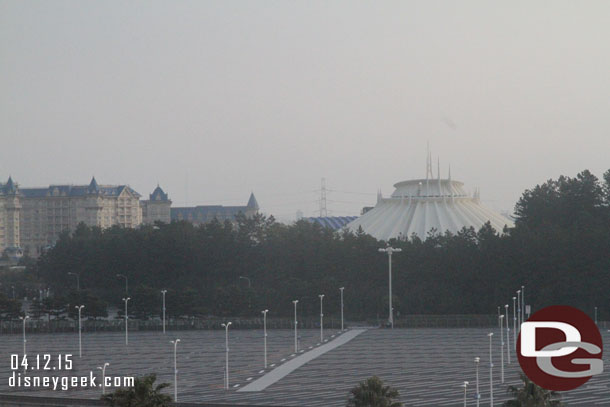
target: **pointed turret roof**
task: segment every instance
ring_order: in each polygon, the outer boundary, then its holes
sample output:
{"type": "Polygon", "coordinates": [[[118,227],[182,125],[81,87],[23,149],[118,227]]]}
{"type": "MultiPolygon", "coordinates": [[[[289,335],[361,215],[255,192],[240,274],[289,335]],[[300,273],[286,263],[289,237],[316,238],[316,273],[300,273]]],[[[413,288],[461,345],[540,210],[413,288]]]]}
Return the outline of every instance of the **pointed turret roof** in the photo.
{"type": "MultiPolygon", "coordinates": [[[[5,183],[2,189],[4,193],[8,194],[12,194],[17,192],[17,187],[13,180],[12,181],[12,176],[11,178],[10,174],[6,184],[5,183]]],[[[0,184],[0,187],[2,187],[2,184],[0,184]]]]}
{"type": "Polygon", "coordinates": [[[91,193],[98,193],[99,191],[99,186],[94,176],[93,176],[91,181],[88,187],[88,192],[91,193]]]}
{"type": "Polygon", "coordinates": [[[258,202],[257,201],[253,193],[254,192],[252,192],[249,198],[247,205],[248,208],[250,208],[258,210],[259,208],[258,202]]]}
{"type": "Polygon", "coordinates": [[[151,202],[152,201],[169,201],[168,194],[164,192],[162,188],[158,185],[157,186],[153,192],[149,197],[151,202]]]}
{"type": "Polygon", "coordinates": [[[14,191],[16,188],[14,183],[12,179],[12,175],[11,177],[10,174],[6,185],[9,190],[14,191]]]}

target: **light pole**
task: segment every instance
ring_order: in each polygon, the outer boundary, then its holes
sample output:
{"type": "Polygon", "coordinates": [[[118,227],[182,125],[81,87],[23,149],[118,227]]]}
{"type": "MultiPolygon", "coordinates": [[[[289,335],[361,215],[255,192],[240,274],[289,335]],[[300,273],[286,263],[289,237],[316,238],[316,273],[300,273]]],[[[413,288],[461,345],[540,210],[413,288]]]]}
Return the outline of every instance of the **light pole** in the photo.
{"type": "Polygon", "coordinates": [[[166,331],[166,305],[165,298],[167,291],[166,289],[162,290],[161,289],[162,297],[162,317],[163,333],[167,332],[166,331]]]}
{"type": "Polygon", "coordinates": [[[70,272],[66,273],[69,275],[74,275],[76,277],[77,283],[77,291],[80,291],[80,277],[78,273],[70,272]]]}
{"type": "Polygon", "coordinates": [[[125,282],[125,294],[128,295],[128,280],[127,276],[126,276],[122,274],[116,274],[116,276],[120,278],[124,278],[125,282]]]}
{"type": "Polygon", "coordinates": [[[522,321],[521,316],[521,299],[520,294],[521,296],[521,290],[517,290],[517,301],[518,307],[517,311],[518,317],[517,324],[520,330],[521,325],[522,321]]]}
{"type": "Polygon", "coordinates": [[[127,298],[123,298],[123,300],[125,304],[125,344],[128,345],[128,301],[132,298],[128,297],[127,298]]]}
{"type": "Polygon", "coordinates": [[[596,326],[598,324],[597,313],[597,309],[599,308],[595,307],[595,316],[594,314],[595,319],[594,319],[595,321],[596,326]]]}
{"type": "Polygon", "coordinates": [[[298,325],[297,318],[297,308],[298,300],[293,300],[294,308],[294,341],[295,353],[299,352],[298,351],[297,332],[297,323],[298,325]]]}
{"type": "Polygon", "coordinates": [[[82,358],[82,338],[81,319],[81,313],[82,309],[86,306],[83,305],[79,305],[81,306],[75,306],[75,307],[78,311],[78,321],[79,341],[79,358],[82,358]]]}
{"type": "Polygon", "coordinates": [[[524,286],[521,286],[521,299],[522,303],[521,312],[522,312],[521,321],[522,323],[525,322],[525,302],[524,297],[525,295],[524,286]]]}
{"type": "Polygon", "coordinates": [[[177,366],[177,346],[180,341],[180,339],[176,339],[176,340],[169,341],[174,345],[174,402],[178,402],[178,394],[177,385],[178,387],[177,378],[178,371],[177,366]]]}
{"type": "Polygon", "coordinates": [[[505,346],[503,334],[503,321],[504,315],[500,315],[499,318],[500,322],[501,350],[501,383],[504,383],[504,346],[505,346]]]}
{"type": "Polygon", "coordinates": [[[102,393],[104,396],[105,392],[105,370],[108,365],[109,367],[109,363],[108,362],[104,363],[103,367],[96,367],[102,371],[102,393]]]}
{"type": "Polygon", "coordinates": [[[344,287],[340,287],[339,290],[340,290],[341,304],[341,331],[345,330],[344,329],[344,304],[343,299],[344,287]]]}
{"type": "Polygon", "coordinates": [[[399,248],[393,248],[389,245],[386,249],[381,248],[377,250],[380,252],[384,252],[388,254],[389,268],[389,318],[388,320],[390,324],[393,330],[394,324],[393,316],[392,297],[392,255],[395,251],[397,253],[403,250],[399,248]]]}
{"type": "Polygon", "coordinates": [[[516,297],[512,297],[513,303],[513,333],[514,345],[516,348],[517,336],[517,324],[516,319],[517,321],[516,314],[516,297]]]}
{"type": "Polygon", "coordinates": [[[475,394],[476,402],[476,406],[479,407],[480,400],[479,383],[479,367],[480,359],[479,357],[475,357],[474,362],[475,362],[476,372],[476,396],[475,394]]]}
{"type": "Polygon", "coordinates": [[[268,309],[262,311],[264,323],[264,367],[266,370],[267,366],[267,339],[266,322],[266,318],[268,311],[268,309]]]}
{"type": "Polygon", "coordinates": [[[507,361],[509,365],[511,363],[510,352],[510,339],[509,318],[509,306],[507,303],[505,306],[505,313],[506,331],[507,351],[507,361]]]}
{"type": "Polygon", "coordinates": [[[23,321],[23,352],[24,358],[26,355],[26,322],[30,317],[27,315],[22,316],[18,317],[23,321]]]}
{"type": "Polygon", "coordinates": [[[319,296],[320,300],[320,342],[323,342],[323,302],[324,294],[320,294],[319,296]]]}
{"type": "Polygon", "coordinates": [[[493,368],[492,357],[492,341],[493,333],[488,333],[489,341],[489,361],[490,361],[489,365],[490,371],[489,369],[490,375],[490,406],[493,407],[494,402],[493,399],[493,376],[492,372],[493,368]]]}
{"type": "Polygon", "coordinates": [[[464,403],[464,407],[467,407],[467,388],[469,383],[468,381],[464,381],[461,387],[463,387],[464,391],[464,400],[463,398],[464,403]]]}
{"type": "Polygon", "coordinates": [[[220,325],[225,328],[225,342],[226,354],[225,375],[225,389],[228,390],[229,388],[229,354],[228,337],[228,333],[229,327],[232,323],[230,322],[225,323],[227,324],[224,323],[220,325]]]}

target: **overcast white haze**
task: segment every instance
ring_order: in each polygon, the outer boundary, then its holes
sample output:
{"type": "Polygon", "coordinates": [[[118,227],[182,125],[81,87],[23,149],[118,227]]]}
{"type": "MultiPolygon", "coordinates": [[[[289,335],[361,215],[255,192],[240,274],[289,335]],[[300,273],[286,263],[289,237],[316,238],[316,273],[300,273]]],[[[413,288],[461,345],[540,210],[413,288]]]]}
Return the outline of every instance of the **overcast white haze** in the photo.
{"type": "Polygon", "coordinates": [[[291,220],[299,208],[308,216],[315,215],[321,176],[335,191],[328,194],[329,215],[358,215],[362,206],[374,204],[377,188],[390,195],[396,181],[425,177],[426,144],[430,142],[436,175],[436,156],[440,156],[443,178],[450,163],[453,179],[462,180],[470,191],[479,186],[483,202],[497,210],[511,210],[523,190],[562,174],[573,176],[586,167],[599,177],[610,167],[610,1],[372,1],[216,1],[0,1],[0,183],[11,175],[23,187],[62,183],[87,184],[93,174],[101,184],[128,184],[147,198],[158,182],[177,206],[201,204],[244,205],[253,190],[264,213],[291,220]]]}

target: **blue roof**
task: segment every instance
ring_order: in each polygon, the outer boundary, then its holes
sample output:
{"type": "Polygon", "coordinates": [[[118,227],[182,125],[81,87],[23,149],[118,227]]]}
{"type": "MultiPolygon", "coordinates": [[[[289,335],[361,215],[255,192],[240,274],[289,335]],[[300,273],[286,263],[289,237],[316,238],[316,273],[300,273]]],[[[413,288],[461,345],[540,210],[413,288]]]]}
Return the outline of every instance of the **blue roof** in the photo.
{"type": "Polygon", "coordinates": [[[303,219],[311,223],[315,223],[319,224],[324,227],[330,228],[334,230],[340,229],[349,223],[357,218],[357,216],[344,216],[340,217],[308,217],[303,219]]]}
{"type": "Polygon", "coordinates": [[[93,178],[91,184],[87,185],[51,185],[45,188],[20,188],[19,191],[25,198],[31,198],[53,196],[68,196],[70,197],[92,195],[90,194],[106,196],[118,196],[126,189],[132,194],[137,197],[141,197],[138,193],[128,186],[124,185],[112,186],[114,185],[98,185],[93,178]]]}
{"type": "Polygon", "coordinates": [[[253,209],[247,206],[232,206],[210,205],[205,206],[187,207],[182,207],[170,208],[170,215],[172,220],[195,220],[206,221],[207,219],[216,217],[220,220],[225,219],[232,219],[240,213],[245,214],[253,209]]]}
{"type": "Polygon", "coordinates": [[[169,200],[167,192],[166,194],[158,184],[157,186],[153,192],[153,193],[149,195],[150,202],[151,201],[167,201],[169,200]]]}
{"type": "Polygon", "coordinates": [[[251,193],[250,197],[247,204],[247,207],[257,210],[259,209],[259,206],[257,201],[253,193],[251,193]]]}
{"type": "Polygon", "coordinates": [[[258,211],[259,208],[256,199],[252,192],[246,206],[233,206],[211,205],[204,205],[192,207],[174,207],[170,208],[170,216],[172,220],[188,220],[204,222],[211,219],[216,218],[220,220],[228,219],[233,220],[235,216],[240,213],[247,214],[258,211]]]}
{"type": "Polygon", "coordinates": [[[7,194],[14,194],[18,191],[17,186],[13,181],[11,176],[9,176],[9,177],[6,184],[0,184],[0,193],[7,194]]]}

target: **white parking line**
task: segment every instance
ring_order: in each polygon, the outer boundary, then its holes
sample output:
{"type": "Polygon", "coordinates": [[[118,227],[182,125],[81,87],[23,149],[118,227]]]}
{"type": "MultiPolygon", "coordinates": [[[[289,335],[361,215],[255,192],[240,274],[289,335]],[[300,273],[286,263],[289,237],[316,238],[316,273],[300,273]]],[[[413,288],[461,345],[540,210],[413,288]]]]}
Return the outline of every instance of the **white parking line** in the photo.
{"type": "Polygon", "coordinates": [[[280,380],[298,368],[324,354],[348,342],[360,334],[366,331],[366,329],[353,329],[346,333],[331,341],[297,357],[289,361],[238,390],[238,392],[252,392],[261,391],[280,380]]]}

